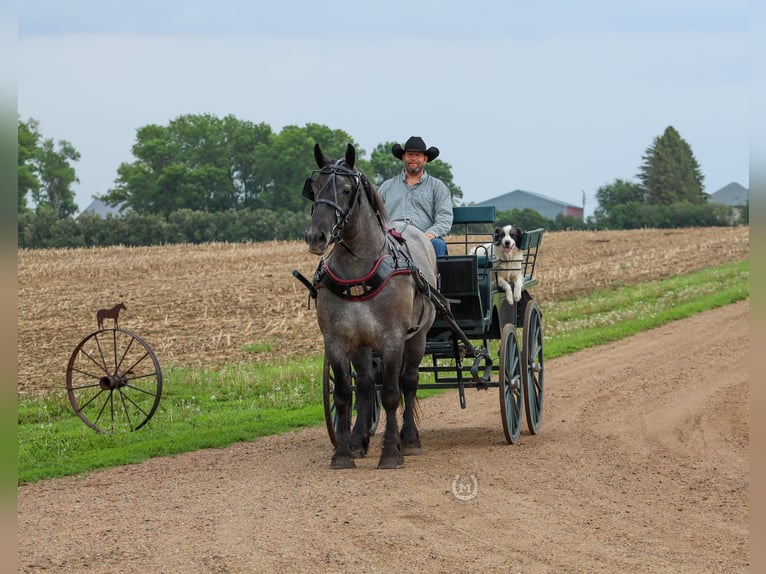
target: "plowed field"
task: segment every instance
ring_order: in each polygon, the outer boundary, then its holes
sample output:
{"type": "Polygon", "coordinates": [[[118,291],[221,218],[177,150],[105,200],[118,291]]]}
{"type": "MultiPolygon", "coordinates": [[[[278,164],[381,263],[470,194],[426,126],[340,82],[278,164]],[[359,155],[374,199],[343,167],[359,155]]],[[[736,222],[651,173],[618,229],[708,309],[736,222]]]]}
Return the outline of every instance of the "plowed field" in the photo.
{"type": "MultiPolygon", "coordinates": [[[[37,393],[63,388],[68,358],[81,339],[96,329],[96,311],[124,301],[128,309],[120,314],[120,326],[134,331],[152,347],[163,368],[174,365],[217,367],[227,363],[321,352],[321,341],[314,310],[307,308],[308,291],[290,274],[294,268],[311,278],[318,261],[301,242],[272,242],[251,244],[180,245],[156,247],[18,251],[18,385],[21,393],[37,393]],[[253,355],[242,346],[263,342],[270,350],[253,355]]],[[[546,300],[571,298],[589,291],[671,276],[749,257],[749,231],[748,227],[600,232],[561,232],[545,234],[539,254],[534,295],[544,312],[546,300]]]]}

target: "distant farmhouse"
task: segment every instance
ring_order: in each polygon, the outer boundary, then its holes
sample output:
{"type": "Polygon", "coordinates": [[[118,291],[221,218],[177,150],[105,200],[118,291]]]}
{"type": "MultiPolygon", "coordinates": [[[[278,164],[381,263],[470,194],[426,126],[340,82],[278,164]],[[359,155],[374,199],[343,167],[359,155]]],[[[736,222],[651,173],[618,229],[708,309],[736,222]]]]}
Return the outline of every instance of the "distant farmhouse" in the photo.
{"type": "Polygon", "coordinates": [[[520,190],[515,190],[505,194],[474,204],[480,206],[485,206],[494,205],[497,211],[509,211],[515,209],[521,210],[526,209],[531,209],[537,212],[545,218],[554,220],[559,215],[570,216],[582,220],[584,219],[583,207],[577,206],[536,193],[520,190]]]}
{"type": "Polygon", "coordinates": [[[732,182],[710,195],[709,202],[733,207],[744,207],[749,202],[749,190],[738,183],[732,182]]]}
{"type": "Polygon", "coordinates": [[[107,215],[111,215],[115,217],[120,217],[124,215],[123,208],[125,204],[121,203],[114,207],[108,205],[98,199],[94,199],[89,206],[84,209],[81,213],[89,213],[105,219],[107,215]]]}
{"type": "Polygon", "coordinates": [[[738,183],[732,182],[722,188],[711,194],[708,199],[709,203],[719,204],[730,208],[730,220],[732,224],[739,219],[745,207],[749,202],[749,190],[738,183]]]}

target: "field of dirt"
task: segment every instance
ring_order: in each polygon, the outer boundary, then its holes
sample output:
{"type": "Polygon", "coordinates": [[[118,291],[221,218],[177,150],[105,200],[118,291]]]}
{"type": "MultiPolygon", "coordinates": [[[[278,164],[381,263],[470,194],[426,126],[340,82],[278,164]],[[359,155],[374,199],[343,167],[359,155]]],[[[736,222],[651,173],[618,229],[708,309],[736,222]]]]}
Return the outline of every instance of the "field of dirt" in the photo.
{"type": "MultiPolygon", "coordinates": [[[[273,242],[252,244],[218,244],[128,248],[124,247],[68,250],[21,250],[18,254],[18,388],[20,393],[63,392],[67,360],[81,339],[97,329],[96,311],[124,301],[128,309],[120,314],[120,326],[134,331],[152,347],[164,369],[175,365],[213,367],[240,361],[256,361],[322,351],[314,308],[307,309],[308,291],[290,274],[294,268],[311,278],[319,258],[308,253],[303,242],[273,242]],[[243,347],[259,343],[267,349],[255,355],[243,347]]],[[[575,297],[581,293],[670,276],[749,257],[749,227],[599,232],[558,232],[545,234],[539,255],[534,296],[544,310],[546,301],[575,297]]]]}
{"type": "Polygon", "coordinates": [[[750,563],[749,506],[749,307],[746,301],[694,316],[630,338],[546,362],[542,430],[536,437],[524,433],[516,446],[504,443],[497,390],[468,392],[466,410],[460,410],[455,391],[424,400],[420,422],[423,455],[408,458],[403,470],[376,470],[381,436],[373,437],[370,455],[352,470],[330,471],[331,447],[324,428],[315,428],[213,450],[205,450],[75,477],[45,481],[18,488],[17,571],[25,573],[248,574],[259,572],[453,573],[572,574],[616,573],[721,574],[748,572],[750,563]]]}

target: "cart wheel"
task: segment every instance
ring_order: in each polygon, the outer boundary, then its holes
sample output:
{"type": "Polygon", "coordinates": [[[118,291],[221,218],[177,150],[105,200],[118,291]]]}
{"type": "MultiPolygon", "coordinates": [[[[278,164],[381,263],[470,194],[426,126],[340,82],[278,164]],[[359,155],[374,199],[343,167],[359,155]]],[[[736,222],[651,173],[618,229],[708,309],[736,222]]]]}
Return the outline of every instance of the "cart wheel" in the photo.
{"type": "Polygon", "coordinates": [[[151,348],[137,335],[127,330],[115,328],[96,331],[83,339],[71,354],[66,373],[66,384],[69,400],[79,418],[88,426],[101,433],[131,431],[139,429],[149,421],[158,407],[162,390],[162,375],[159,363],[151,348]]]}
{"type": "Polygon", "coordinates": [[[523,328],[522,377],[525,397],[525,411],[528,429],[532,435],[539,433],[541,423],[543,402],[543,335],[540,309],[536,302],[530,300],[526,306],[523,328]]]}
{"type": "Polygon", "coordinates": [[[503,327],[499,352],[499,394],[503,428],[507,442],[514,445],[519,439],[521,427],[521,419],[523,396],[523,389],[521,379],[521,362],[519,345],[517,333],[514,324],[508,323],[503,327]]]}
{"type": "MultiPolygon", "coordinates": [[[[326,425],[331,443],[336,447],[336,433],[338,422],[337,413],[335,408],[333,395],[334,389],[334,377],[327,358],[325,355],[323,367],[323,399],[326,425]]],[[[369,426],[370,436],[375,434],[380,419],[381,401],[377,381],[376,379],[376,386],[373,396],[373,406],[370,417],[369,426]]],[[[355,420],[356,404],[356,385],[355,387],[356,374],[351,367],[352,389],[353,402],[352,407],[351,426],[352,428],[355,420]]],[[[374,357],[373,362],[378,361],[374,357]]]]}

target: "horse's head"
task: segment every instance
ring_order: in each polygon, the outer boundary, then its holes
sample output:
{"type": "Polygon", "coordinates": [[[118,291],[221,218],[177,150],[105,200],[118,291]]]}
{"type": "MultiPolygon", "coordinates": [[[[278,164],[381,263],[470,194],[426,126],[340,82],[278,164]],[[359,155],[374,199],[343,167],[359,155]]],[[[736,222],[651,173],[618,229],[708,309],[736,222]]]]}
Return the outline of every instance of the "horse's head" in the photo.
{"type": "Polygon", "coordinates": [[[302,194],[313,202],[311,224],[305,235],[305,240],[311,253],[322,255],[332,242],[341,240],[344,230],[354,211],[354,207],[359,204],[362,196],[359,192],[364,187],[366,192],[369,188],[369,183],[365,175],[354,167],[356,151],[349,143],[344,157],[336,160],[327,159],[317,143],[314,148],[314,156],[318,167],[306,181],[302,194]]]}

